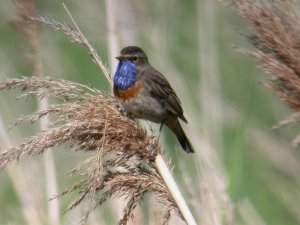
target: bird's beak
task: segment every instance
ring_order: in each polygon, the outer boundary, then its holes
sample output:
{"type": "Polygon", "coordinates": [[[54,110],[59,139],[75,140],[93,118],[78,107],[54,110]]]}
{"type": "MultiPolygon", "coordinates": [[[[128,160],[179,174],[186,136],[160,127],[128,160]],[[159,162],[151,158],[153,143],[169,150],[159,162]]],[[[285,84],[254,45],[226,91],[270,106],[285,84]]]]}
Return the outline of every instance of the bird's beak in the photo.
{"type": "Polygon", "coordinates": [[[116,57],[114,57],[120,61],[125,60],[127,60],[131,57],[128,55],[121,55],[116,57]]]}

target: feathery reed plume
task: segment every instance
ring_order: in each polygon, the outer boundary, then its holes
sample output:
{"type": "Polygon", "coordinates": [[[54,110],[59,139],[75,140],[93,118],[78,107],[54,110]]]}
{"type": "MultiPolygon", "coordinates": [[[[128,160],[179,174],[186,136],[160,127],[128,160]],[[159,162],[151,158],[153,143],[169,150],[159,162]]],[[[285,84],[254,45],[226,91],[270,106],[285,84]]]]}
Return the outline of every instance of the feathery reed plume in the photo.
{"type": "MultiPolygon", "coordinates": [[[[0,91],[13,88],[20,88],[23,92],[19,98],[24,99],[34,96],[41,98],[46,97],[52,102],[47,109],[37,111],[31,115],[23,116],[16,121],[15,125],[28,121],[33,123],[47,115],[53,119],[48,128],[34,136],[24,143],[0,155],[0,169],[6,166],[13,160],[17,160],[23,155],[31,155],[43,153],[50,148],[63,145],[68,149],[72,149],[84,151],[95,150],[96,154],[78,165],[71,171],[71,175],[77,174],[83,178],[56,197],[64,196],[69,193],[79,191],[80,195],[65,211],[71,210],[88,198],[90,206],[81,222],[85,223],[90,213],[96,208],[111,198],[124,198],[128,200],[123,216],[119,223],[125,225],[133,214],[133,210],[142,199],[146,192],[153,192],[159,202],[166,206],[162,224],[167,224],[172,211],[183,220],[192,225],[196,223],[166,165],[161,155],[161,151],[156,138],[148,137],[145,131],[135,122],[124,116],[121,108],[112,96],[101,91],[82,85],[62,80],[55,80],[47,77],[39,78],[11,79],[0,83],[0,91]]],[[[111,76],[96,51],[82,33],[65,5],[62,4],[77,29],[74,29],[65,23],[60,23],[44,17],[28,17],[29,21],[43,23],[57,30],[63,31],[74,42],[81,44],[87,48],[92,58],[99,67],[108,81],[112,85],[111,76]]]]}
{"type": "MultiPolygon", "coordinates": [[[[60,196],[79,191],[79,196],[66,210],[71,210],[92,195],[94,201],[90,201],[90,206],[82,220],[83,224],[92,211],[106,201],[114,197],[129,199],[122,218],[119,224],[126,224],[136,206],[141,200],[146,192],[153,192],[161,203],[167,206],[167,216],[172,211],[181,217],[179,210],[163,181],[154,163],[155,157],[161,150],[155,138],[148,137],[144,130],[137,125],[137,123],[122,115],[115,99],[111,95],[95,89],[65,80],[57,80],[47,77],[32,77],[20,79],[11,79],[0,82],[0,91],[17,88],[23,90],[18,99],[25,99],[36,96],[40,98],[47,97],[51,103],[48,108],[20,118],[16,121],[15,125],[26,122],[34,123],[48,114],[52,120],[48,129],[42,131],[18,146],[0,154],[0,169],[8,166],[13,160],[17,160],[24,155],[34,155],[43,153],[50,148],[63,145],[68,149],[84,151],[95,151],[94,155],[78,165],[71,171],[71,175],[79,175],[82,179],[73,186],[66,189],[60,196]]],[[[168,220],[169,216],[164,218],[168,220]]]]}
{"type": "MultiPolygon", "coordinates": [[[[101,58],[98,54],[96,50],[91,45],[84,35],[82,33],[79,28],[75,29],[73,27],[66,23],[61,23],[49,18],[40,16],[38,17],[29,17],[28,20],[32,22],[39,22],[47,25],[53,28],[54,30],[59,31],[63,31],[69,38],[72,42],[84,45],[88,50],[94,61],[99,67],[103,73],[108,82],[112,85],[112,80],[108,69],[103,63],[101,58]]],[[[64,4],[65,8],[69,14],[71,16],[71,15],[67,9],[64,4]]],[[[75,25],[77,26],[74,20],[75,25]]]]}
{"type": "MultiPolygon", "coordinates": [[[[255,46],[257,50],[239,49],[243,52],[252,56],[261,62],[266,72],[271,75],[271,81],[264,85],[285,101],[294,112],[291,116],[274,126],[276,128],[299,122],[300,114],[300,98],[299,94],[300,90],[300,41],[299,34],[300,30],[299,13],[294,1],[290,0],[265,0],[261,1],[243,0],[233,0],[233,5],[236,11],[243,17],[244,17],[251,26],[252,32],[247,38],[251,44],[255,46]]],[[[300,134],[292,141],[295,146],[300,143],[300,134]]]]}
{"type": "MultiPolygon", "coordinates": [[[[183,218],[190,225],[195,225],[196,222],[182,195],[167,166],[165,161],[162,158],[161,154],[157,154],[155,158],[155,164],[158,171],[161,175],[167,188],[169,189],[171,194],[179,209],[181,218],[183,218]]],[[[65,33],[72,39],[72,35],[68,34],[68,30],[77,35],[80,38],[76,41],[76,39],[72,40],[78,43],[81,44],[87,48],[93,59],[99,67],[108,81],[112,87],[112,82],[111,77],[107,69],[104,65],[101,59],[96,51],[83,34],[80,30],[74,19],[65,4],[63,3],[65,9],[76,28],[75,31],[71,26],[57,22],[53,20],[49,23],[45,23],[57,30],[61,30],[65,33]],[[55,26],[56,23],[59,26],[55,26]],[[59,29],[56,28],[59,27],[59,29]]],[[[38,18],[30,18],[30,20],[35,21],[43,22],[43,17],[40,17],[40,21],[38,18]]],[[[164,224],[167,220],[166,218],[164,224]]]]}

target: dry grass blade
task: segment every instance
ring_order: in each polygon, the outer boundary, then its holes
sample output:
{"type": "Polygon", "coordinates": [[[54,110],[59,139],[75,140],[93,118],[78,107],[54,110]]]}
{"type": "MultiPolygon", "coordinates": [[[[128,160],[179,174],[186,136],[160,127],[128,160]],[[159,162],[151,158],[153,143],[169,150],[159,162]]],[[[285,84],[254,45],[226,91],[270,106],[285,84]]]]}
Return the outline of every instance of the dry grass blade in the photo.
{"type": "MultiPolygon", "coordinates": [[[[107,67],[103,64],[101,57],[100,57],[95,49],[89,42],[84,35],[80,32],[79,28],[75,29],[71,26],[66,23],[61,23],[49,18],[40,16],[38,17],[28,17],[29,21],[34,22],[39,22],[47,25],[53,28],[54,30],[59,31],[63,31],[70,39],[73,42],[81,44],[87,48],[94,61],[99,67],[110,84],[111,86],[112,84],[112,80],[110,75],[108,71],[109,71],[107,67]]],[[[74,19],[73,22],[75,23],[74,19]]]]}
{"type": "Polygon", "coordinates": [[[67,34],[71,41],[74,42],[81,44],[83,44],[83,41],[79,32],[77,31],[72,27],[68,24],[64,22],[65,23],[61,23],[52,19],[50,19],[46,17],[38,16],[40,17],[28,17],[29,21],[33,22],[37,22],[42,23],[51,27],[55,30],[58,31],[62,31],[66,34],[67,34]]]}
{"type": "MultiPolygon", "coordinates": [[[[68,188],[58,197],[73,192],[80,192],[79,196],[65,211],[71,210],[86,199],[90,199],[90,206],[81,222],[85,223],[90,213],[106,201],[112,198],[124,198],[129,199],[122,218],[119,224],[126,224],[132,215],[132,211],[141,200],[145,192],[153,192],[159,201],[168,207],[164,223],[169,221],[172,211],[181,218],[196,224],[183,199],[180,204],[186,206],[182,214],[173,199],[177,196],[182,196],[180,192],[172,196],[168,188],[160,174],[160,168],[161,164],[167,167],[164,161],[158,165],[155,158],[161,158],[161,151],[156,139],[147,136],[144,130],[139,127],[136,123],[121,114],[121,110],[114,98],[107,94],[85,86],[65,81],[56,81],[49,78],[41,78],[37,80],[33,79],[9,80],[0,83],[0,90],[15,88],[20,88],[24,91],[19,99],[24,99],[34,96],[42,98],[47,96],[53,104],[42,110],[27,116],[22,116],[16,121],[15,126],[24,121],[33,122],[50,115],[53,119],[49,127],[19,146],[0,156],[0,168],[7,166],[12,160],[17,160],[23,155],[39,154],[58,145],[65,145],[67,149],[72,149],[86,151],[95,150],[96,154],[72,170],[72,175],[78,175],[82,177],[78,183],[68,188]]],[[[62,4],[69,15],[76,29],[64,23],[60,23],[44,17],[28,17],[29,21],[43,23],[57,30],[63,31],[72,41],[81,44],[86,47],[112,87],[112,80],[108,70],[95,50],[82,33],[66,6],[62,4]]],[[[168,187],[174,191],[174,186],[168,187]]]]}
{"type": "MultiPolygon", "coordinates": [[[[267,84],[264,85],[271,90],[287,103],[294,112],[290,118],[284,121],[279,123],[276,127],[293,123],[292,121],[296,122],[299,120],[300,104],[300,39],[299,35],[300,31],[300,20],[299,13],[295,2],[291,0],[265,0],[261,1],[243,0],[233,0],[233,5],[237,12],[247,20],[251,26],[252,30],[251,34],[247,36],[248,40],[256,47],[256,50],[242,50],[242,52],[247,53],[263,63],[263,66],[266,72],[271,75],[271,81],[267,84]]],[[[300,141],[299,139],[295,139],[293,143],[297,145],[300,141]]]]}
{"type": "MultiPolygon", "coordinates": [[[[33,78],[13,79],[0,82],[0,90],[21,89],[22,100],[32,96],[48,97],[50,104],[47,109],[36,112],[31,115],[20,117],[15,124],[27,121],[33,123],[47,115],[51,116],[52,122],[49,128],[37,134],[18,146],[0,154],[0,169],[8,166],[12,161],[17,160],[24,155],[33,155],[40,154],[51,148],[60,145],[64,145],[66,149],[82,151],[95,151],[94,155],[85,161],[79,164],[71,171],[71,175],[82,177],[76,184],[66,189],[59,197],[74,192],[80,194],[66,210],[70,210],[86,200],[90,200],[90,206],[82,220],[84,224],[91,212],[106,201],[112,198],[124,198],[129,200],[124,212],[123,217],[119,224],[126,224],[131,217],[133,211],[146,192],[153,192],[159,201],[167,206],[167,216],[171,211],[182,217],[170,193],[159,174],[154,162],[156,155],[161,153],[161,149],[157,144],[157,140],[148,136],[135,122],[124,116],[120,112],[118,104],[112,95],[76,83],[44,77],[31,77],[33,78]]],[[[169,216],[165,220],[169,220],[169,216]]]]}
{"type": "Polygon", "coordinates": [[[132,216],[133,218],[133,211],[136,207],[138,203],[142,200],[143,196],[146,193],[144,192],[135,192],[137,193],[133,193],[130,199],[127,204],[126,208],[124,210],[124,214],[122,219],[120,220],[119,225],[127,224],[127,223],[132,216]]]}
{"type": "Polygon", "coordinates": [[[168,225],[168,223],[170,219],[171,213],[170,215],[170,210],[166,210],[166,211],[163,217],[163,221],[162,225],[168,225]]]}
{"type": "MultiPolygon", "coordinates": [[[[43,66],[41,58],[41,48],[39,34],[36,24],[30,23],[27,22],[27,18],[30,17],[36,16],[37,1],[33,0],[12,0],[15,4],[18,13],[16,18],[13,23],[15,28],[21,32],[19,33],[25,34],[26,39],[28,40],[32,51],[27,57],[23,54],[24,59],[29,58],[32,66],[32,71],[34,76],[42,76],[43,72],[43,66]]],[[[54,194],[52,193],[57,193],[57,183],[55,169],[55,164],[53,158],[52,152],[49,152],[43,156],[44,166],[44,171],[45,173],[43,177],[45,181],[46,185],[46,193],[48,199],[54,194]]],[[[47,215],[48,223],[54,225],[60,225],[59,212],[59,205],[57,200],[53,200],[55,201],[47,202],[47,215]]],[[[45,116],[38,122],[42,130],[47,126],[48,122],[47,116],[45,116]]],[[[46,108],[47,102],[46,98],[38,102],[40,109],[46,108]]]]}

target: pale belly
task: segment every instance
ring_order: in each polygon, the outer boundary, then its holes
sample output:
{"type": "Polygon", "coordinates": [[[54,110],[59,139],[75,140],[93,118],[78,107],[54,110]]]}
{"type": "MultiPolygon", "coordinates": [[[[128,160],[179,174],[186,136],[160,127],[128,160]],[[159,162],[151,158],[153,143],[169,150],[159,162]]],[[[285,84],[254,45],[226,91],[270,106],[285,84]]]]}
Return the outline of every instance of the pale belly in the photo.
{"type": "Polygon", "coordinates": [[[145,119],[156,123],[159,123],[166,119],[167,115],[167,111],[162,103],[156,99],[149,95],[145,95],[141,93],[136,96],[136,97],[126,101],[121,101],[122,105],[126,111],[132,114],[137,118],[141,119],[145,119]]]}

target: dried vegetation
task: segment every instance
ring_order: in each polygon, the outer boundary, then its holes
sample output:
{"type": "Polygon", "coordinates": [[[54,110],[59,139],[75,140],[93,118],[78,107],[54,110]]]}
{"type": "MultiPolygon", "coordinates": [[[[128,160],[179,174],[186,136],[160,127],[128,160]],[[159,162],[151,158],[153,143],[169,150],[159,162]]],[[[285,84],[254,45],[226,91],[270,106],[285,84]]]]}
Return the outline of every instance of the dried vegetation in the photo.
{"type": "MultiPolygon", "coordinates": [[[[134,121],[125,116],[114,97],[101,91],[73,82],[53,79],[48,77],[33,77],[20,79],[10,79],[0,82],[0,91],[12,89],[21,89],[19,100],[25,100],[32,97],[47,98],[50,103],[46,109],[37,111],[30,115],[23,116],[16,120],[15,125],[28,122],[33,123],[46,116],[51,117],[51,122],[46,130],[41,131],[18,146],[0,154],[0,169],[4,168],[12,162],[23,156],[41,154],[58,146],[63,146],[65,150],[86,151],[93,151],[94,153],[91,157],[80,163],[71,171],[71,175],[82,177],[79,181],[55,197],[60,197],[73,192],[78,193],[78,196],[65,211],[70,210],[82,203],[86,199],[90,205],[80,223],[85,223],[90,213],[106,201],[112,198],[123,198],[128,200],[123,213],[123,217],[118,224],[126,224],[133,215],[133,210],[141,201],[145,193],[149,192],[154,193],[158,201],[166,206],[162,221],[165,225],[169,220],[172,212],[183,218],[170,193],[160,175],[154,163],[155,156],[161,153],[161,149],[158,145],[156,138],[148,136],[145,131],[134,121]]],[[[61,30],[67,34],[71,40],[87,47],[93,58],[109,80],[109,75],[96,52],[81,33],[68,25],[44,18],[38,18],[30,18],[30,20],[45,23],[57,30],[61,30]]]]}
{"type": "MultiPolygon", "coordinates": [[[[264,85],[271,90],[283,100],[294,112],[290,117],[280,122],[275,126],[276,128],[292,124],[298,123],[300,116],[300,35],[300,19],[296,1],[290,0],[259,1],[245,0],[233,0],[233,5],[235,9],[251,25],[252,31],[247,37],[249,41],[255,48],[254,50],[244,49],[239,49],[243,52],[252,56],[262,63],[264,69],[271,77],[270,82],[264,85]]],[[[293,144],[297,146],[300,142],[300,135],[294,139],[293,144]]]]}

